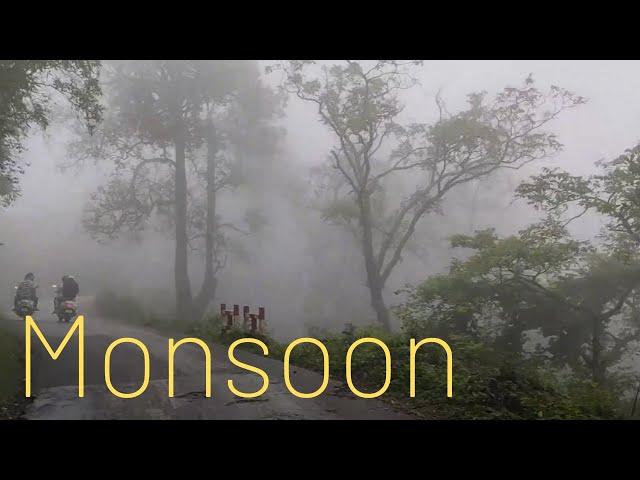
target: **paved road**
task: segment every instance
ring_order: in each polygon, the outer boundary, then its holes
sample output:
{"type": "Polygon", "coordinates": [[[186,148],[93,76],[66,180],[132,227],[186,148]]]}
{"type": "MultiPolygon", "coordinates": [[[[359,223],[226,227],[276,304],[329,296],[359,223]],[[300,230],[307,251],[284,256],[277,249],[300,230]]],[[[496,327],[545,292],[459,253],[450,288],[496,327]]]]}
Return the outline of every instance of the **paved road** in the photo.
{"type": "MultiPolygon", "coordinates": [[[[226,346],[210,344],[212,355],[212,398],[204,397],[204,357],[200,348],[194,345],[182,345],[175,356],[176,377],[175,397],[168,398],[167,373],[167,348],[168,336],[148,328],[136,327],[97,317],[85,311],[85,397],[78,398],[77,334],[71,341],[56,362],[51,359],[37,338],[33,337],[33,401],[26,410],[26,419],[410,419],[415,418],[390,408],[388,404],[381,401],[357,398],[340,382],[330,381],[326,391],[315,399],[300,399],[289,393],[283,381],[283,364],[279,361],[236,350],[236,355],[240,360],[263,369],[268,373],[270,381],[269,389],[258,399],[242,399],[232,394],[227,387],[227,380],[232,379],[236,387],[242,391],[257,391],[262,385],[262,379],[257,375],[234,366],[228,360],[226,346]],[[107,390],[104,379],[104,354],[109,344],[114,340],[125,336],[140,339],[150,351],[150,385],[142,395],[134,399],[120,399],[107,390]]],[[[141,351],[133,345],[124,344],[117,347],[111,358],[113,385],[124,393],[139,389],[143,376],[143,360],[141,351]]],[[[40,313],[36,320],[54,350],[69,329],[69,325],[60,323],[45,311],[40,313]]],[[[316,390],[323,382],[320,374],[292,366],[291,382],[298,390],[308,392],[316,390]]],[[[24,324],[13,315],[0,327],[14,330],[24,341],[24,324]]]]}

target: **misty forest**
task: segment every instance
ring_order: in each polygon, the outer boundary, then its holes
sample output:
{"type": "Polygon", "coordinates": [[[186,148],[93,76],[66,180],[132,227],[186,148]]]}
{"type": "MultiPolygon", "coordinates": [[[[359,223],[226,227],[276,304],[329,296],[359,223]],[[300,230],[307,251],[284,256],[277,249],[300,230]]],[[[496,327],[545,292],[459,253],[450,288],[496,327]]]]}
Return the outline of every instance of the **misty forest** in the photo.
{"type": "MultiPolygon", "coordinates": [[[[226,328],[220,305],[265,309],[264,330],[250,333],[269,345],[269,358],[282,360],[285,344],[304,335],[321,340],[329,349],[331,379],[345,380],[345,351],[357,337],[381,338],[392,352],[392,374],[388,392],[377,400],[415,419],[591,419],[634,418],[640,385],[640,143],[640,118],[635,104],[638,62],[480,61],[51,61],[0,61],[0,66],[0,314],[3,318],[0,348],[0,417],[13,415],[15,392],[22,388],[21,343],[13,338],[22,326],[11,309],[16,285],[33,271],[42,301],[35,321],[50,322],[52,287],[65,273],[76,277],[89,328],[93,321],[204,339],[219,346],[248,335],[239,325],[226,328]],[[416,398],[409,398],[409,338],[443,338],[453,349],[454,398],[446,398],[445,354],[436,347],[423,348],[416,357],[416,398]]],[[[353,378],[362,390],[376,391],[385,380],[384,353],[374,345],[363,345],[353,356],[353,378]]],[[[300,345],[290,359],[297,367],[322,372],[322,356],[314,345],[300,345]]],[[[263,353],[249,344],[246,352],[263,353]]]]}

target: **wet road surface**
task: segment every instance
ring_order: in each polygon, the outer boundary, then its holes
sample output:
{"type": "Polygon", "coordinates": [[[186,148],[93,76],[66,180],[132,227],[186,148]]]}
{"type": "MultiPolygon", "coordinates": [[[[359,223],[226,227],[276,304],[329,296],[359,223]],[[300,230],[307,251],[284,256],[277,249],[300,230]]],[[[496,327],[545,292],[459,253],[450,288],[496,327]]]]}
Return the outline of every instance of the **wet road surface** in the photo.
{"type": "MultiPolygon", "coordinates": [[[[232,394],[227,385],[229,378],[240,391],[252,392],[262,388],[262,380],[258,375],[235,366],[228,359],[226,346],[208,343],[212,356],[212,397],[205,398],[205,365],[201,347],[187,344],[180,347],[175,354],[175,397],[168,397],[168,335],[159,333],[150,328],[126,325],[115,321],[99,318],[87,311],[85,315],[85,397],[78,398],[78,341],[76,332],[57,360],[52,359],[36,336],[32,333],[32,390],[34,399],[25,412],[26,419],[395,419],[414,419],[379,400],[358,398],[340,382],[330,380],[325,392],[313,399],[298,398],[289,392],[283,382],[283,362],[236,349],[236,358],[266,371],[270,381],[268,390],[257,399],[243,399],[232,394]],[[150,354],[150,383],[145,392],[136,399],[119,399],[107,389],[104,376],[104,356],[109,344],[120,337],[134,337],[146,345],[150,354]]],[[[143,354],[135,345],[121,344],[111,354],[111,377],[114,387],[125,393],[136,391],[142,384],[144,371],[143,354]]],[[[54,316],[45,311],[37,313],[36,322],[55,351],[72,324],[58,323],[54,316]]],[[[321,374],[291,366],[291,383],[302,393],[314,391],[323,383],[321,374]]],[[[1,326],[18,334],[24,346],[24,323],[15,317],[8,316],[1,326]]],[[[174,335],[176,342],[185,335],[174,335]]]]}

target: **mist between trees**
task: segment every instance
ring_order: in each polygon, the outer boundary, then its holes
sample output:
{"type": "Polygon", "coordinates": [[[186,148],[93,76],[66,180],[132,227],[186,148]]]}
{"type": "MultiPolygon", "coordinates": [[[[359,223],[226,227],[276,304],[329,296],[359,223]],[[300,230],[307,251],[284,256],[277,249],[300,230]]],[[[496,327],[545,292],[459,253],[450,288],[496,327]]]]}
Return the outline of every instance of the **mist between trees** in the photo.
{"type": "Polygon", "coordinates": [[[640,149],[631,142],[583,174],[563,159],[563,135],[572,130],[563,118],[578,119],[590,103],[581,93],[526,74],[495,89],[449,93],[446,87],[424,94],[423,82],[431,74],[425,64],[416,61],[272,62],[234,61],[1,61],[2,99],[0,133],[0,193],[2,200],[3,281],[8,285],[26,271],[35,270],[45,283],[63,273],[77,273],[83,291],[129,304],[142,317],[175,323],[208,322],[220,303],[266,305],[271,335],[290,339],[312,331],[327,336],[349,323],[408,333],[414,337],[453,336],[532,361],[621,395],[633,391],[637,371],[635,359],[640,331],[638,312],[640,217],[640,149]],[[30,135],[46,128],[47,141],[30,135]]]}

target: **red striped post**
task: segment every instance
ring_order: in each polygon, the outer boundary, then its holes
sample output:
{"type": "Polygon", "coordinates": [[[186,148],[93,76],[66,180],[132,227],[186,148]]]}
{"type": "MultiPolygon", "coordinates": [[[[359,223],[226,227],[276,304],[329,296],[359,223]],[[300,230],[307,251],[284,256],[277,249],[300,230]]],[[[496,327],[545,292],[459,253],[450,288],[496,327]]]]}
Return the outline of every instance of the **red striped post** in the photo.
{"type": "Polygon", "coordinates": [[[260,333],[264,333],[265,315],[265,308],[263,307],[259,307],[259,311],[258,315],[259,323],[258,330],[259,328],[260,333]]]}
{"type": "MultiPolygon", "coordinates": [[[[220,318],[221,322],[224,322],[226,317],[226,304],[222,303],[221,305],[220,303],[220,318]]],[[[227,330],[228,326],[223,323],[221,328],[223,333],[227,330]]]]}
{"type": "Polygon", "coordinates": [[[243,328],[246,332],[248,330],[249,322],[250,307],[245,305],[244,307],[243,305],[243,328]]]}

